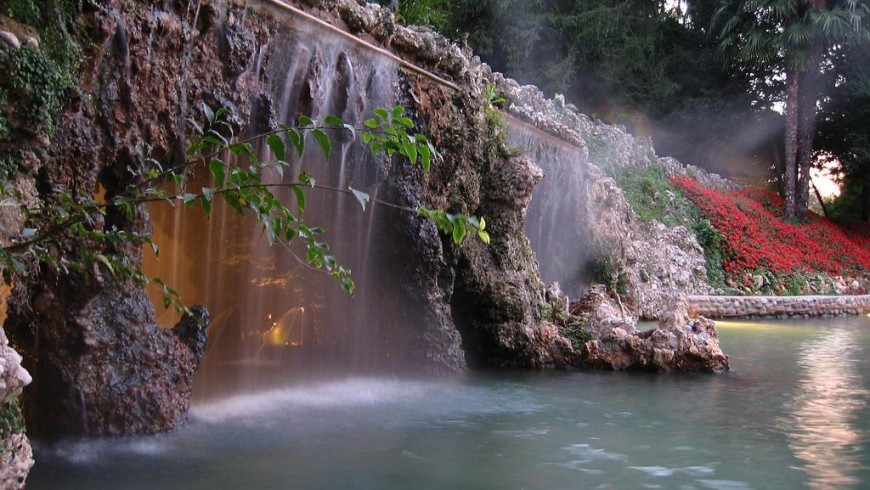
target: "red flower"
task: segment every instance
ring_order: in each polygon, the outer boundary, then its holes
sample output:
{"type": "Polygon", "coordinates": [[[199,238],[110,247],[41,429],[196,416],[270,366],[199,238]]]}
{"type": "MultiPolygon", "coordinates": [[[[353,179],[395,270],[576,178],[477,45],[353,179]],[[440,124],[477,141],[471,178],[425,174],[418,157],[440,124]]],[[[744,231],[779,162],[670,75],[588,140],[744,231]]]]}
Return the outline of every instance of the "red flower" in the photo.
{"type": "Polygon", "coordinates": [[[670,180],[698,207],[701,213],[722,236],[723,268],[733,279],[738,280],[743,273],[762,268],[775,272],[790,273],[801,270],[809,272],[824,272],[834,275],[850,275],[870,270],[870,238],[864,234],[847,231],[843,228],[813,213],[808,223],[797,225],[781,221],[777,216],[781,216],[784,202],[778,195],[764,189],[747,189],[734,193],[726,194],[703,187],[693,180],[685,177],[675,177],[670,180]]]}

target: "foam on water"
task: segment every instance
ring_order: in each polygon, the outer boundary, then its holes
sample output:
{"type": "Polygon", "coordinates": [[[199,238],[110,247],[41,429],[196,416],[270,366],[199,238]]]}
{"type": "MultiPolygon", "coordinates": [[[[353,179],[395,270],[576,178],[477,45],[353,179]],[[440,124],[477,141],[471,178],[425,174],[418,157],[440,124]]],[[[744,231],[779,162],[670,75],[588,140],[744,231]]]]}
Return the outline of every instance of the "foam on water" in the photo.
{"type": "Polygon", "coordinates": [[[386,405],[398,402],[407,402],[418,399],[435,386],[435,383],[378,379],[374,378],[360,378],[319,384],[313,386],[279,389],[259,393],[233,396],[219,401],[200,404],[192,407],[191,414],[195,419],[211,423],[268,414],[294,408],[315,408],[348,407],[372,405],[386,405]]]}

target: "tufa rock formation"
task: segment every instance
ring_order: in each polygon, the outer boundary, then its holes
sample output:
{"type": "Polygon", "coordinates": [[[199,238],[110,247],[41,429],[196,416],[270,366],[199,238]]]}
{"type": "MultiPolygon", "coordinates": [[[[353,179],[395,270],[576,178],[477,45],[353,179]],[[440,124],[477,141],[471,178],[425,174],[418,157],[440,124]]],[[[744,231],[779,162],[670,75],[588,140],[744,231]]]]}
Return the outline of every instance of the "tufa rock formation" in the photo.
{"type": "Polygon", "coordinates": [[[8,343],[4,329],[0,325],[0,490],[15,490],[24,488],[25,479],[34,463],[31,447],[27,437],[23,432],[21,427],[6,427],[7,423],[14,424],[17,410],[16,401],[23,388],[31,383],[31,376],[21,365],[22,358],[8,343]]]}
{"type": "MultiPolygon", "coordinates": [[[[441,36],[424,29],[397,25],[390,11],[356,0],[303,0],[296,4],[310,13],[430,71],[458,86],[460,91],[411,70],[400,69],[393,93],[444,156],[429,173],[400,160],[381,161],[382,198],[412,208],[419,204],[486,217],[493,242],[488,246],[471,239],[457,247],[427,220],[409,213],[392,221],[387,231],[396,244],[386,255],[400,292],[395,297],[375,296],[378,304],[409,303],[418,308],[398,326],[405,331],[388,339],[393,355],[426,372],[454,372],[467,365],[532,367],[582,365],[598,367],[721,371],[725,365],[713,328],[702,321],[649,334],[636,332],[604,305],[586,326],[545,317],[541,309],[547,300],[534,254],[524,231],[526,207],[543,173],[528,156],[510,150],[484,96],[487,84],[496,84],[511,100],[509,111],[574,144],[584,156],[587,136],[602,129],[560,102],[546,101],[534,87],[521,87],[497,74],[441,36]]],[[[189,118],[198,118],[200,103],[230,108],[236,129],[268,130],[279,120],[272,88],[288,75],[267,70],[288,35],[315,36],[311,28],[288,25],[290,15],[268,2],[202,2],[195,13],[175,2],[106,0],[98,9],[88,3],[80,21],[85,60],[80,82],[84,97],[76,98],[62,116],[48,146],[36,135],[19,139],[23,157],[13,180],[25,199],[48,205],[61,191],[74,196],[93,196],[101,185],[108,198],[122,191],[147,164],[141,153],[173,165],[183,160],[189,118]]],[[[32,432],[43,434],[125,434],[159,432],[177,427],[184,419],[196,366],[201,356],[206,313],[183,320],[173,333],[157,328],[152,305],[141,288],[112,280],[103,270],[68,274],[42,269],[11,306],[7,329],[33,365],[34,386],[28,390],[26,408],[32,432]]],[[[621,236],[627,229],[618,224],[631,217],[616,189],[604,177],[594,177],[601,201],[614,203],[599,227],[621,236]]],[[[150,226],[145,209],[133,223],[119,210],[110,209],[100,225],[148,234],[150,226]]],[[[643,245],[622,245],[619,256],[645,270],[643,245]]],[[[655,273],[655,283],[690,289],[695,279],[655,273]]],[[[73,258],[84,242],[60,243],[56,255],[73,258]]],[[[677,232],[660,230],[662,242],[678,238],[689,249],[698,246],[677,232]]],[[[124,254],[140,264],[142,250],[129,246],[106,252],[124,254]]],[[[308,62],[308,74],[323,70],[316,47],[308,62]]],[[[309,82],[302,98],[310,102],[323,88],[309,82]]],[[[637,294],[651,309],[666,297],[637,294]]],[[[688,258],[684,265],[693,278],[699,270],[688,258]]],[[[642,230],[629,233],[639,240],[646,232],[642,230]]],[[[642,150],[628,145],[631,155],[642,150]]]]}

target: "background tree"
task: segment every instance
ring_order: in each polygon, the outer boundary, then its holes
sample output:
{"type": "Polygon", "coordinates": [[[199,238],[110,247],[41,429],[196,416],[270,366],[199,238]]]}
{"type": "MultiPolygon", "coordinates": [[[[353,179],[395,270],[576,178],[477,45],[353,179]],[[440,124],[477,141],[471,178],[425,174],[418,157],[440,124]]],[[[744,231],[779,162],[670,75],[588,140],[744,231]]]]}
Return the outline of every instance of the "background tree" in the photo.
{"type": "Polygon", "coordinates": [[[833,54],[835,61],[828,75],[828,82],[832,88],[830,96],[824,99],[820,110],[817,153],[820,162],[835,161],[839,163],[837,169],[842,188],[841,196],[835,201],[832,211],[833,217],[848,220],[859,218],[866,221],[870,220],[870,125],[870,44],[852,42],[838,47],[833,54]]]}
{"type": "Polygon", "coordinates": [[[584,112],[610,123],[623,125],[637,136],[652,136],[658,153],[729,175],[751,176],[762,181],[767,164],[758,164],[756,154],[779,128],[776,120],[757,110],[765,106],[753,106],[748,74],[735,68],[725,69],[717,57],[717,46],[708,31],[716,0],[698,0],[681,3],[679,8],[648,0],[576,2],[561,0],[541,0],[526,2],[511,0],[460,0],[452,2],[449,21],[441,31],[460,42],[466,42],[490,65],[523,83],[536,84],[547,94],[561,93],[584,112]]]}
{"type": "Polygon", "coordinates": [[[816,125],[816,109],[823,66],[832,48],[852,34],[864,34],[862,22],[868,8],[863,0],[728,0],[722,0],[713,18],[714,29],[718,32],[721,51],[726,58],[741,63],[757,84],[764,84],[770,79],[785,76],[784,196],[786,203],[785,213],[788,218],[805,219],[809,188],[809,176],[816,125]]]}

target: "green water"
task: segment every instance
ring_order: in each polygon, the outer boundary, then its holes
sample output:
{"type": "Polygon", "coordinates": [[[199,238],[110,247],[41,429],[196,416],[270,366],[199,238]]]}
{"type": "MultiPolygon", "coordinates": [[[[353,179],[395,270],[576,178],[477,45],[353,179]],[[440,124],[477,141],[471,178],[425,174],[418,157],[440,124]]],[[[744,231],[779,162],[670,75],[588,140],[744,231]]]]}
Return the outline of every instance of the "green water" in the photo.
{"type": "Polygon", "coordinates": [[[576,488],[631,489],[636,488],[719,489],[870,488],[870,363],[866,358],[870,344],[870,317],[826,320],[720,324],[721,344],[731,356],[732,372],[725,375],[661,375],[603,372],[515,372],[474,373],[441,380],[350,379],[241,397],[193,407],[191,423],[177,434],[128,440],[68,441],[50,446],[37,444],[37,462],[27,489],[567,489],[576,488]]]}

